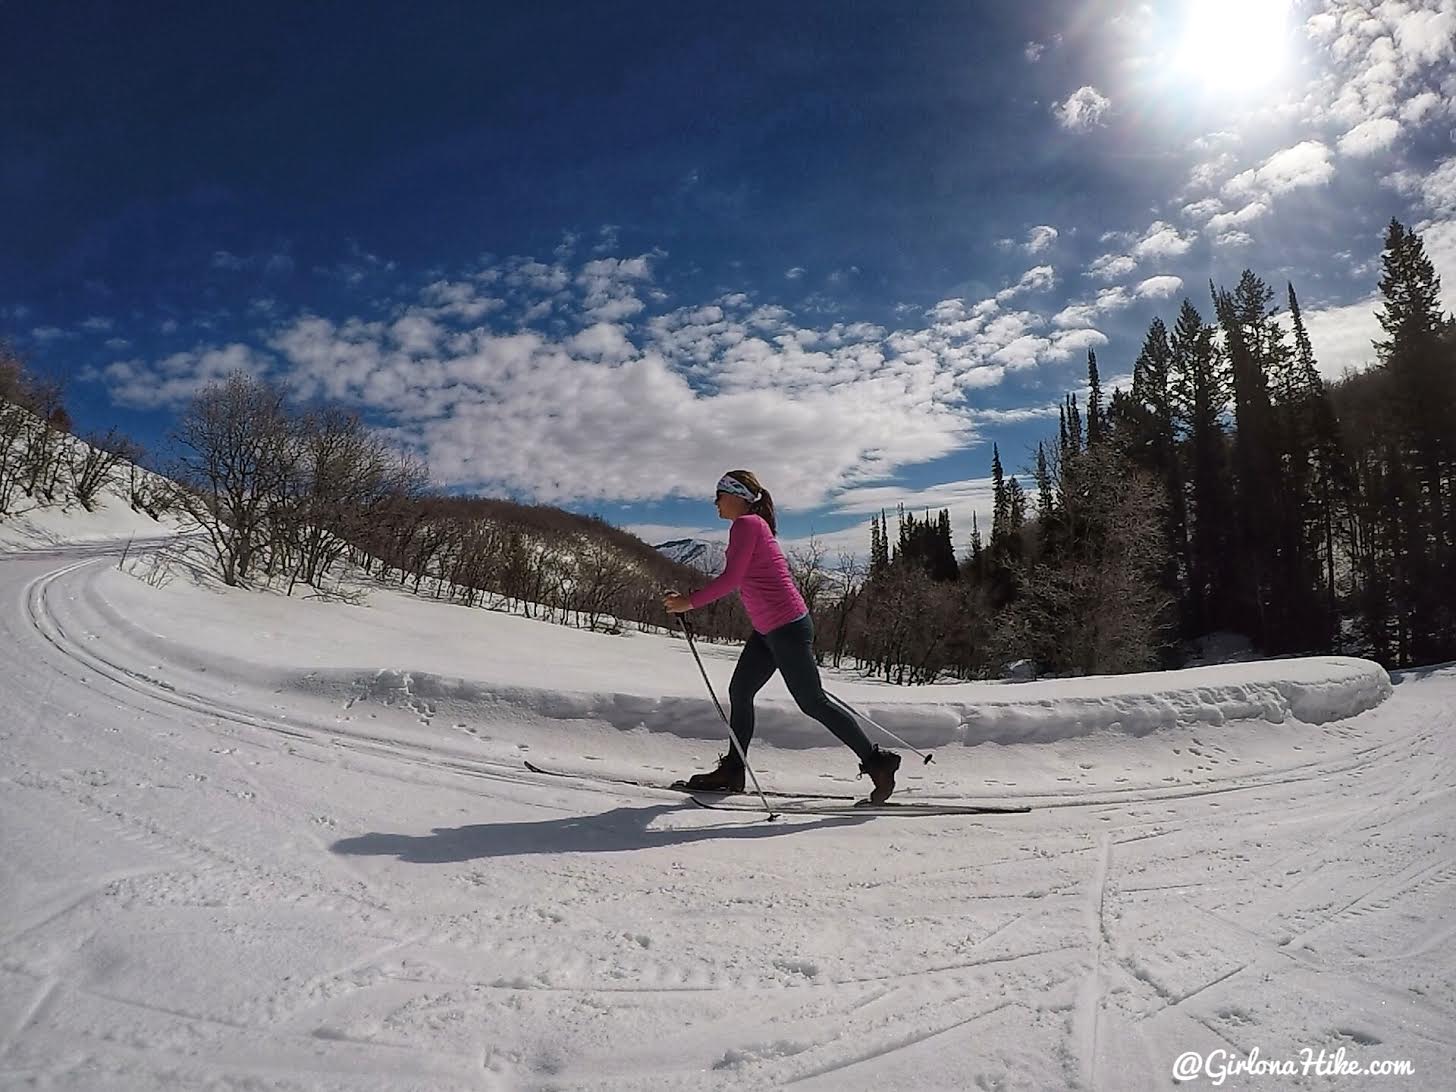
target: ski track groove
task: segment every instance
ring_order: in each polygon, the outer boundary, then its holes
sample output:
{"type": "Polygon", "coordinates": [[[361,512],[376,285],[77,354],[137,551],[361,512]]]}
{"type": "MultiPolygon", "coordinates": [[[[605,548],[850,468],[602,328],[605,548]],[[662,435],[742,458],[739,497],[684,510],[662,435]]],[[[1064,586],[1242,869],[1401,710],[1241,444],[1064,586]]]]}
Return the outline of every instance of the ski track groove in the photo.
{"type": "Polygon", "coordinates": [[[821,1067],[786,1081],[786,1087],[833,1073],[840,1073],[847,1069],[865,1062],[883,1058],[985,1018],[1010,1007],[1021,1005],[1019,1001],[1007,1000],[987,1009],[944,1025],[904,1035],[888,1044],[821,1067]]]}
{"type": "MultiPolygon", "coordinates": [[[[1300,949],[1294,950],[1214,912],[1202,907],[1194,907],[1202,913],[1245,936],[1249,941],[1263,947],[1265,955],[1292,963],[1302,968],[1323,973],[1336,972],[1351,982],[1360,984],[1376,994],[1398,1003],[1419,1008],[1433,1016],[1449,1019],[1451,1014],[1433,1004],[1428,998],[1393,988],[1385,984],[1371,980],[1347,964],[1337,966],[1331,961],[1318,958],[1314,952],[1300,949]]],[[[1247,967],[1264,968],[1273,965],[1271,959],[1253,960],[1247,967]]]]}
{"type": "Polygon", "coordinates": [[[1091,948],[1092,964],[1078,995],[1077,1009],[1079,1029],[1077,1034],[1081,1082],[1087,1089],[1096,1090],[1101,1017],[1107,990],[1103,974],[1104,957],[1110,940],[1105,911],[1106,895],[1112,864],[1114,843],[1110,832],[1103,832],[1097,841],[1094,865],[1084,912],[1088,939],[1084,944],[1091,948]]]}
{"type": "Polygon", "coordinates": [[[41,982],[34,997],[0,1044],[0,1063],[5,1059],[26,1031],[30,1027],[42,1018],[47,1010],[54,1002],[63,985],[62,980],[58,977],[52,976],[41,982]]]}

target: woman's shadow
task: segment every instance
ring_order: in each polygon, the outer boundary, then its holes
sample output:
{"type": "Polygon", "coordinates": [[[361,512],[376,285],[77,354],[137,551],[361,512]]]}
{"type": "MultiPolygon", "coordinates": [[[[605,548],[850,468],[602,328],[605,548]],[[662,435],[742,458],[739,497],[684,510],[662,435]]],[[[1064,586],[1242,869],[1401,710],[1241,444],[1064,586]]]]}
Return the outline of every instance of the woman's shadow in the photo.
{"type": "Polygon", "coordinates": [[[372,832],[334,842],[329,849],[342,855],[393,855],[403,862],[422,864],[461,862],[485,858],[535,854],[623,852],[713,840],[776,837],[805,830],[849,826],[867,821],[871,816],[834,816],[807,823],[768,822],[761,816],[733,826],[651,829],[650,825],[658,816],[685,809],[683,804],[671,803],[639,807],[624,807],[589,816],[573,816],[536,822],[492,823],[433,829],[429,836],[372,832]]]}

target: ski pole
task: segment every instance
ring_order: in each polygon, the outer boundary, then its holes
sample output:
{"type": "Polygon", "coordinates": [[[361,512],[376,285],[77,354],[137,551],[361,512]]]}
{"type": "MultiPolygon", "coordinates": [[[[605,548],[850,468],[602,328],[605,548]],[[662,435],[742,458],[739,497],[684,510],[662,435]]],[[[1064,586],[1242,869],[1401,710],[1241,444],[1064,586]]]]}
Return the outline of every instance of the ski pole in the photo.
{"type": "Polygon", "coordinates": [[[728,731],[730,743],[742,761],[767,814],[767,821],[774,821],[779,815],[773,812],[741,745],[732,730],[731,724],[716,696],[703,663],[698,653],[692,632],[683,613],[678,613],[677,616],[695,660],[715,706],[728,731]]]}
{"type": "Polygon", "coordinates": [[[929,764],[933,762],[933,753],[923,752],[911,745],[901,737],[888,729],[837,696],[826,691],[827,696],[844,707],[847,711],[863,720],[922,759],[924,764],[929,764]]]}

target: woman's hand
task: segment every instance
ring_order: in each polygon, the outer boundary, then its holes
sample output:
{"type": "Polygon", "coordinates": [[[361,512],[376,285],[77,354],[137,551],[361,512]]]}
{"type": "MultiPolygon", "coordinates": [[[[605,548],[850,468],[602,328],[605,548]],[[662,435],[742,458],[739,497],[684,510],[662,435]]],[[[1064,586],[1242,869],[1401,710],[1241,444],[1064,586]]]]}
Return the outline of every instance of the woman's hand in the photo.
{"type": "Polygon", "coordinates": [[[664,599],[664,607],[670,613],[684,613],[693,609],[689,597],[681,595],[674,591],[668,593],[664,599]]]}

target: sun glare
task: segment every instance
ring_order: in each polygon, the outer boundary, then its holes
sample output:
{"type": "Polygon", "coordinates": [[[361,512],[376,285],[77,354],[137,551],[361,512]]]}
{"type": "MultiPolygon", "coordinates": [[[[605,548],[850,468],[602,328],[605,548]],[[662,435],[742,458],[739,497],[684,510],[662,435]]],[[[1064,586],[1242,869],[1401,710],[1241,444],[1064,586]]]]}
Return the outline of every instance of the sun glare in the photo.
{"type": "Polygon", "coordinates": [[[1290,3],[1286,0],[1188,0],[1181,38],[1175,57],[1176,67],[1189,81],[1210,91],[1229,92],[1263,87],[1279,78],[1288,64],[1290,3]]]}

